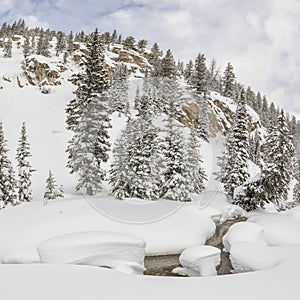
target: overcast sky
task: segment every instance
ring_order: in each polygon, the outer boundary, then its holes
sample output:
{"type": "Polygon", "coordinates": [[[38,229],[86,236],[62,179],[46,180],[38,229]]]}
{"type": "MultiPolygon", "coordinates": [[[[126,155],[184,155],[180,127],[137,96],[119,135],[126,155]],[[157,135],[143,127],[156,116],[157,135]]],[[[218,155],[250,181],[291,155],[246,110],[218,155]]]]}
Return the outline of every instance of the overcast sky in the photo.
{"type": "Polygon", "coordinates": [[[204,53],[208,61],[215,57],[222,71],[229,60],[232,63],[239,81],[267,95],[268,99],[295,113],[300,117],[300,71],[300,0],[129,0],[125,1],[113,0],[79,0],[0,0],[0,23],[13,21],[20,18],[24,18],[28,26],[40,26],[49,27],[56,30],[91,32],[96,26],[101,31],[111,31],[115,29],[124,36],[133,35],[138,39],[145,38],[150,41],[150,46],[157,41],[163,50],[171,49],[177,59],[185,60],[194,59],[199,52],[204,53]]]}

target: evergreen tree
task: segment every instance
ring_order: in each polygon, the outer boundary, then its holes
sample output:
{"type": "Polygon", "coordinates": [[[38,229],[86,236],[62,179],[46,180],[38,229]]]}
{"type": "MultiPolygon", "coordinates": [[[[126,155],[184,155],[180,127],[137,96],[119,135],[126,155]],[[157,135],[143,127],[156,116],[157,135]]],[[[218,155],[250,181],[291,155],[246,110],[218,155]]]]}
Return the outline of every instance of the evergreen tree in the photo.
{"type": "MultiPolygon", "coordinates": [[[[153,47],[151,49],[149,60],[148,60],[152,67],[150,74],[153,85],[156,87],[158,86],[158,78],[160,74],[160,67],[161,61],[160,56],[161,58],[161,52],[159,47],[157,43],[154,43],[153,47]]],[[[175,62],[174,63],[175,65],[175,62]]]]}
{"type": "Polygon", "coordinates": [[[172,116],[169,115],[167,119],[166,130],[165,142],[163,145],[162,149],[164,165],[164,170],[162,174],[163,178],[163,182],[160,189],[161,193],[161,197],[166,199],[178,201],[190,201],[190,193],[195,190],[195,186],[191,177],[190,166],[187,156],[185,152],[185,144],[183,134],[181,129],[172,116]]]}
{"type": "Polygon", "coordinates": [[[260,112],[260,116],[261,122],[264,127],[266,127],[268,126],[269,118],[270,120],[269,111],[268,103],[266,97],[267,96],[263,96],[262,103],[261,111],[260,112]]]}
{"type": "Polygon", "coordinates": [[[255,129],[255,130],[249,137],[249,149],[248,154],[249,152],[249,157],[255,164],[260,165],[261,161],[261,155],[260,151],[261,145],[261,139],[257,129],[255,129]]]}
{"type": "Polygon", "coordinates": [[[16,157],[18,170],[18,180],[17,184],[18,188],[18,196],[19,202],[29,202],[32,200],[31,179],[31,174],[34,170],[32,168],[28,158],[31,157],[29,144],[27,138],[26,127],[24,122],[21,131],[21,135],[19,141],[17,149],[16,157]]]}
{"type": "Polygon", "coordinates": [[[188,84],[192,81],[191,80],[194,68],[194,65],[192,60],[190,60],[186,65],[186,67],[184,71],[184,77],[188,84]]]}
{"type": "Polygon", "coordinates": [[[127,134],[127,146],[126,157],[128,160],[127,164],[128,172],[128,178],[127,183],[130,196],[145,199],[155,200],[155,199],[159,198],[159,167],[158,163],[159,145],[158,131],[152,123],[150,114],[146,113],[146,115],[141,115],[135,120],[130,128],[130,130],[127,134]]]}
{"type": "Polygon", "coordinates": [[[263,157],[264,163],[262,173],[262,186],[264,198],[264,202],[268,203],[271,202],[279,209],[283,209],[287,198],[289,186],[291,179],[292,161],[294,154],[294,147],[292,143],[292,137],[289,132],[287,126],[283,110],[282,110],[278,117],[276,125],[271,125],[264,146],[264,153],[263,157]]]}
{"type": "Polygon", "coordinates": [[[126,133],[131,131],[130,125],[131,126],[130,120],[127,125],[125,130],[121,132],[121,136],[116,142],[113,149],[113,161],[110,167],[109,174],[109,182],[111,187],[111,191],[115,198],[122,199],[130,196],[128,184],[129,179],[128,172],[129,174],[128,165],[127,147],[128,143],[126,133]]]}
{"type": "Polygon", "coordinates": [[[212,61],[210,63],[208,71],[208,89],[216,92],[220,92],[221,88],[220,70],[219,69],[217,65],[217,63],[215,59],[212,59],[212,61]]]}
{"type": "Polygon", "coordinates": [[[136,91],[134,102],[134,108],[139,111],[141,97],[140,94],[140,90],[139,86],[137,86],[136,91]]]}
{"type": "Polygon", "coordinates": [[[101,182],[105,175],[104,170],[100,169],[100,164],[107,161],[108,157],[108,152],[110,148],[108,130],[110,126],[110,112],[108,90],[108,75],[105,67],[104,50],[97,28],[91,35],[87,45],[87,54],[83,57],[82,62],[83,72],[77,76],[77,89],[75,95],[78,96],[74,99],[72,108],[67,119],[67,125],[73,130],[75,134],[70,142],[67,150],[69,154],[69,160],[67,166],[71,169],[71,173],[78,173],[79,177],[79,181],[76,189],[85,188],[88,195],[92,195],[101,189],[101,182]]]}
{"type": "Polygon", "coordinates": [[[49,41],[46,35],[42,29],[40,33],[39,38],[37,44],[37,53],[38,55],[42,55],[46,57],[48,57],[50,53],[49,54],[49,50],[50,46],[49,41]]]}
{"type": "Polygon", "coordinates": [[[112,112],[117,111],[118,111],[120,115],[122,113],[128,116],[129,112],[129,108],[128,89],[128,72],[126,66],[123,64],[118,64],[112,77],[110,89],[109,91],[111,100],[111,108],[112,112]]]}
{"type": "Polygon", "coordinates": [[[70,55],[72,55],[74,51],[74,39],[73,32],[71,31],[67,38],[67,50],[70,55]]]}
{"type": "Polygon", "coordinates": [[[137,45],[140,51],[142,52],[146,49],[148,42],[146,39],[142,39],[138,41],[138,45],[137,45]]]}
{"type": "Polygon", "coordinates": [[[168,51],[167,49],[166,55],[162,58],[160,66],[160,70],[159,75],[164,78],[168,78],[175,79],[177,78],[177,70],[175,61],[172,53],[170,49],[168,51]]]}
{"type": "Polygon", "coordinates": [[[195,68],[192,74],[191,83],[191,87],[195,90],[198,95],[206,95],[208,91],[207,73],[207,69],[205,60],[206,60],[204,55],[199,53],[195,61],[195,68]]]}
{"type": "Polygon", "coordinates": [[[203,160],[202,162],[202,158],[200,154],[200,144],[198,140],[197,141],[196,129],[192,126],[191,130],[189,142],[187,149],[187,167],[189,171],[189,176],[191,179],[191,183],[193,187],[192,191],[196,193],[199,193],[203,191],[204,187],[204,182],[207,178],[205,172],[205,171],[202,166],[203,160]]]}
{"type": "Polygon", "coordinates": [[[11,162],[8,157],[7,154],[8,150],[6,144],[7,146],[7,142],[4,137],[4,131],[3,133],[2,123],[0,123],[0,207],[4,207],[9,204],[13,205],[17,204],[15,189],[16,188],[16,184],[14,176],[14,173],[11,162]]]}
{"type": "Polygon", "coordinates": [[[31,50],[29,37],[30,36],[26,35],[23,47],[23,52],[24,58],[26,58],[31,54],[31,50]]]}
{"type": "Polygon", "coordinates": [[[256,102],[256,96],[254,92],[252,91],[250,85],[247,89],[246,94],[246,102],[251,108],[257,112],[255,108],[256,102]]]}
{"type": "Polygon", "coordinates": [[[58,32],[57,37],[57,41],[55,51],[56,49],[56,56],[59,56],[60,53],[62,53],[66,46],[65,35],[63,32],[58,32]]]}
{"type": "Polygon", "coordinates": [[[4,49],[4,57],[7,58],[11,58],[12,56],[12,41],[10,37],[5,44],[4,49]]]}
{"type": "Polygon", "coordinates": [[[234,98],[235,96],[236,82],[236,78],[234,73],[233,66],[229,63],[228,63],[224,73],[223,80],[223,96],[231,98],[234,98]]]}
{"type": "Polygon", "coordinates": [[[248,125],[247,127],[248,117],[246,109],[246,99],[245,92],[242,90],[240,98],[238,101],[237,106],[234,122],[230,131],[226,138],[225,149],[225,153],[221,166],[220,177],[221,181],[224,185],[225,190],[233,199],[235,188],[245,183],[249,176],[248,168],[247,164],[248,154],[248,125]]]}
{"type": "Polygon", "coordinates": [[[124,41],[123,43],[124,49],[128,49],[127,50],[131,49],[135,50],[135,44],[136,42],[134,37],[132,36],[128,36],[124,41]]]}
{"type": "Polygon", "coordinates": [[[59,188],[58,186],[51,170],[49,170],[49,175],[47,179],[46,180],[46,186],[44,196],[44,204],[46,205],[49,199],[50,200],[56,199],[60,197],[64,197],[63,194],[63,189],[62,184],[59,188]]]}

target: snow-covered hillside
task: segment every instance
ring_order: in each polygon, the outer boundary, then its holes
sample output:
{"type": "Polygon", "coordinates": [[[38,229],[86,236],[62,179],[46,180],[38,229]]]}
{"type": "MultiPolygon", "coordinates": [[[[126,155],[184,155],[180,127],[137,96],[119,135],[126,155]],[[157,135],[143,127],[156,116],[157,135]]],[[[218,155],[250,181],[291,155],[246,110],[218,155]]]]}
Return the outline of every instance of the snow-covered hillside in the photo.
{"type": "MultiPolygon", "coordinates": [[[[46,57],[39,55],[32,55],[24,59],[22,47],[25,39],[21,36],[16,36],[13,42],[12,58],[0,57],[0,119],[3,123],[5,136],[8,141],[9,155],[13,162],[20,133],[22,122],[26,122],[28,135],[32,154],[32,166],[37,170],[32,175],[34,200],[41,200],[44,192],[45,181],[49,170],[53,172],[58,184],[63,185],[66,193],[73,194],[76,183],[75,175],[70,175],[66,167],[67,161],[67,156],[65,152],[68,142],[72,136],[71,132],[66,130],[65,119],[65,109],[70,100],[74,98],[73,94],[75,87],[72,83],[72,75],[80,71],[78,63],[86,48],[84,44],[80,43],[76,44],[77,51],[64,62],[62,55],[56,57],[54,49],[51,50],[51,57],[46,57]]],[[[236,107],[232,100],[221,96],[217,93],[211,93],[209,104],[210,134],[213,142],[209,145],[203,142],[203,149],[204,167],[207,171],[208,177],[215,171],[217,155],[222,151],[222,136],[230,126],[236,107]]],[[[108,70],[112,70],[118,62],[123,62],[127,67],[130,73],[129,88],[129,97],[131,101],[131,109],[133,109],[133,102],[137,85],[142,87],[142,78],[146,69],[150,68],[148,61],[143,55],[133,50],[124,50],[122,45],[110,46],[110,51],[106,50],[106,61],[108,70]]],[[[125,124],[125,118],[114,114],[112,120],[112,128],[109,132],[112,146],[125,124]]],[[[185,110],[188,119],[182,121],[187,123],[199,113],[198,108],[188,100],[185,110]]],[[[248,106],[248,110],[253,128],[261,128],[258,115],[248,106]]],[[[187,90],[184,97],[191,97],[187,90]]],[[[55,37],[52,42],[53,49],[56,42],[55,37]]],[[[103,168],[108,168],[110,160],[103,168]]],[[[186,88],[183,82],[181,87],[186,88]]]]}

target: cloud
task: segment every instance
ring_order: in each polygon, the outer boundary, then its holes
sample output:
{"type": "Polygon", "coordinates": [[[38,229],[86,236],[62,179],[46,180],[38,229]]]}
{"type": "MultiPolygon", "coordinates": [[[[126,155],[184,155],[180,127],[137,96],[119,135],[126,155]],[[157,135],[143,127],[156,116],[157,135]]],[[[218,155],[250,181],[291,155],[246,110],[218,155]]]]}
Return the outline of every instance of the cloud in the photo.
{"type": "Polygon", "coordinates": [[[257,0],[248,1],[232,0],[203,0],[199,1],[191,0],[122,0],[105,1],[93,0],[78,1],[66,0],[2,0],[0,8],[0,18],[5,21],[11,21],[26,16],[28,24],[35,26],[47,24],[56,30],[75,31],[85,30],[90,33],[96,26],[102,31],[111,31],[116,28],[123,36],[134,35],[137,39],[146,38],[151,41],[150,45],[157,41],[164,50],[171,48],[177,58],[184,60],[194,59],[199,52],[204,53],[208,60],[216,58],[223,70],[229,60],[234,65],[237,76],[240,81],[267,95],[269,99],[289,110],[297,112],[298,108],[298,98],[300,94],[300,54],[298,50],[300,46],[299,34],[300,22],[300,2],[296,0],[267,0],[263,1],[257,0]]]}

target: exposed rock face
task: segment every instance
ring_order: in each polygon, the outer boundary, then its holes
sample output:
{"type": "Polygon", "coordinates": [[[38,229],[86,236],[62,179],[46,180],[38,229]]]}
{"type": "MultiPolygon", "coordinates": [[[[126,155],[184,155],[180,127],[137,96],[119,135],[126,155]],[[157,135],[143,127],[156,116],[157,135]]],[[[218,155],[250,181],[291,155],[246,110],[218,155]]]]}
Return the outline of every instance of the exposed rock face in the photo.
{"type": "Polygon", "coordinates": [[[34,58],[30,58],[25,61],[24,67],[25,69],[25,74],[27,78],[29,83],[33,85],[43,86],[48,85],[59,85],[62,83],[59,79],[60,75],[59,73],[64,71],[66,69],[62,66],[59,66],[58,65],[56,69],[51,69],[49,65],[47,63],[43,63],[39,62],[34,58]]]}
{"type": "Polygon", "coordinates": [[[151,68],[147,61],[143,57],[136,55],[131,52],[124,50],[123,50],[120,48],[115,47],[112,51],[113,53],[118,54],[118,57],[112,59],[115,60],[117,62],[122,62],[126,63],[135,64],[137,67],[133,67],[133,65],[129,71],[133,72],[139,67],[141,71],[141,72],[145,72],[146,69],[150,69],[151,68]]]}

